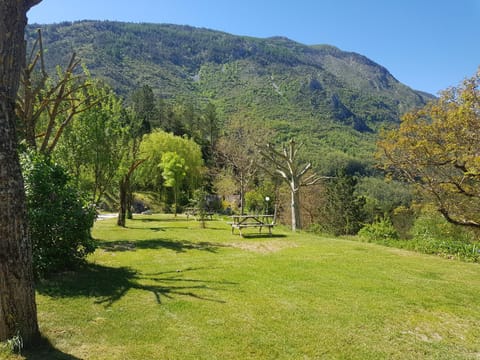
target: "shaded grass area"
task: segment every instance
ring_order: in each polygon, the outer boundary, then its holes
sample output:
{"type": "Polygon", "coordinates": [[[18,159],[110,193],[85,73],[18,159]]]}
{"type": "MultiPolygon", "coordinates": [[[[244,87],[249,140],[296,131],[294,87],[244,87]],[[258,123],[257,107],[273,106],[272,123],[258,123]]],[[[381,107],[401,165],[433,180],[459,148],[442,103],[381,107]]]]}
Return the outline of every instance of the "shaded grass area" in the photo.
{"type": "Polygon", "coordinates": [[[153,215],[129,221],[126,229],[116,227],[114,220],[98,221],[93,232],[101,247],[89,258],[89,265],[77,272],[60,274],[38,285],[38,307],[41,330],[50,343],[51,353],[34,352],[18,358],[39,359],[339,359],[478,359],[480,355],[480,266],[365,243],[325,238],[303,233],[293,234],[281,228],[275,228],[273,237],[257,237],[253,231],[245,240],[233,234],[223,220],[209,222],[206,229],[200,229],[198,222],[153,215]]]}
{"type": "Polygon", "coordinates": [[[37,287],[38,293],[58,298],[85,297],[92,297],[96,299],[94,303],[110,306],[122,298],[129,291],[135,289],[151,293],[160,305],[162,298],[171,298],[175,295],[182,295],[212,301],[220,301],[213,298],[203,297],[195,293],[195,289],[209,289],[212,284],[226,284],[226,282],[205,281],[187,277],[183,274],[197,270],[189,268],[182,270],[143,274],[131,268],[125,267],[109,267],[90,263],[79,272],[61,276],[44,282],[37,287]]]}

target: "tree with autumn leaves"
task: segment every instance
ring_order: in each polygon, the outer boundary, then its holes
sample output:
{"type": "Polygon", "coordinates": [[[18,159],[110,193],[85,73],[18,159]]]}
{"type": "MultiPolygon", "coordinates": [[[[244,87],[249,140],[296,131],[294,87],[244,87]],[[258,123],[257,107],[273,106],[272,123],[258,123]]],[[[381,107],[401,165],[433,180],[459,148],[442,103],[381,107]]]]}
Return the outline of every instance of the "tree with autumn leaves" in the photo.
{"type": "Polygon", "coordinates": [[[417,185],[426,200],[434,203],[446,220],[453,224],[476,228],[480,228],[480,68],[476,75],[464,81],[460,86],[448,89],[442,93],[439,99],[430,103],[423,108],[406,114],[399,128],[385,133],[378,142],[380,159],[386,169],[417,185]]]}

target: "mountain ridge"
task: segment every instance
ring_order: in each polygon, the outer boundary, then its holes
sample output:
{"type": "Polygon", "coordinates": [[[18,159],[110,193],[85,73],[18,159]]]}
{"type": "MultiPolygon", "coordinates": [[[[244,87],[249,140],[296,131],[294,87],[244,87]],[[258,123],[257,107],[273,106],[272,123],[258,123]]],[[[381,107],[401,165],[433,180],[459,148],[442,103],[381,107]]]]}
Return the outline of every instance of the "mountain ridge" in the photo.
{"type": "MultiPolygon", "coordinates": [[[[348,133],[352,147],[363,141],[371,153],[373,136],[380,128],[397,123],[404,112],[424,105],[435,96],[411,89],[397,80],[387,69],[361,54],[343,51],[332,45],[305,45],[281,36],[262,38],[233,35],[220,31],[184,25],[85,20],[45,25],[32,24],[27,27],[26,35],[29,43],[33,42],[36,27],[42,30],[47,68],[52,69],[58,64],[65,64],[74,50],[87,66],[92,75],[104,79],[120,94],[126,96],[133,90],[147,84],[152,88],[157,96],[167,101],[178,99],[195,103],[210,101],[216,105],[221,119],[226,122],[235,117],[266,124],[279,132],[280,139],[292,136],[303,138],[312,145],[331,146],[336,149],[335,141],[324,140],[324,134],[333,130],[348,133]]],[[[356,154],[355,150],[344,146],[340,151],[356,154]]]]}

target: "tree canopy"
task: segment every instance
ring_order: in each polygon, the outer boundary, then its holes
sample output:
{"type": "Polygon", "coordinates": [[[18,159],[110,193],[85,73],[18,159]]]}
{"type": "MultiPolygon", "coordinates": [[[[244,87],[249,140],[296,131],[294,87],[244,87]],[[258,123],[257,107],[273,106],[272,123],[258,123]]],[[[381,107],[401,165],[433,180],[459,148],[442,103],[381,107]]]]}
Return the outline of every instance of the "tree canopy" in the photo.
{"type": "Polygon", "coordinates": [[[415,183],[427,198],[436,204],[438,210],[448,221],[454,224],[480,228],[480,154],[479,150],[480,136],[480,70],[476,75],[464,81],[461,85],[444,91],[438,101],[431,102],[422,109],[408,113],[403,117],[400,128],[385,133],[379,143],[379,154],[385,168],[398,174],[410,182],[415,183]]]}
{"type": "Polygon", "coordinates": [[[138,169],[136,177],[138,182],[144,186],[150,186],[160,188],[164,185],[163,169],[158,165],[162,164],[162,158],[164,154],[169,152],[178,154],[176,155],[183,159],[185,166],[188,170],[188,176],[184,179],[185,185],[190,191],[198,188],[201,184],[204,171],[204,164],[201,151],[200,146],[192,140],[185,137],[181,137],[162,131],[156,130],[151,133],[146,135],[143,140],[140,149],[140,157],[146,159],[145,163],[138,169]]]}
{"type": "Polygon", "coordinates": [[[63,132],[54,155],[64,166],[69,168],[81,189],[90,193],[92,202],[98,204],[106,191],[112,190],[119,166],[126,149],[126,144],[130,136],[128,125],[122,122],[122,102],[108,86],[97,81],[91,81],[90,86],[83,91],[86,93],[78,96],[93,99],[93,106],[76,115],[75,119],[63,132]]]}

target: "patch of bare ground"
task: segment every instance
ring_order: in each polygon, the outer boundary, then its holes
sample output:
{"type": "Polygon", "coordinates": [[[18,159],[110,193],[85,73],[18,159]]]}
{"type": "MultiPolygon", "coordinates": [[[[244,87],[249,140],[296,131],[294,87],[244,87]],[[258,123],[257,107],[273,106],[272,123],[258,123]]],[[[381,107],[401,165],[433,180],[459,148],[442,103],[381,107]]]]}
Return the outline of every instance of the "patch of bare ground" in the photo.
{"type": "Polygon", "coordinates": [[[413,336],[418,340],[426,342],[440,342],[444,339],[456,339],[460,341],[465,341],[470,335],[471,329],[474,328],[474,324],[455,315],[441,312],[435,312],[431,313],[427,313],[423,314],[423,321],[416,321],[416,324],[401,332],[403,334],[413,336]]]}
{"type": "Polygon", "coordinates": [[[289,248],[294,248],[298,246],[297,243],[280,240],[270,240],[272,241],[252,242],[245,241],[243,242],[238,242],[230,243],[229,246],[240,249],[253,252],[265,254],[269,253],[273,253],[289,248]]]}

